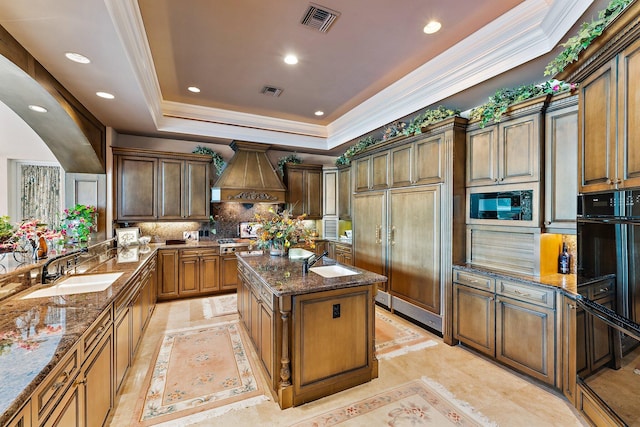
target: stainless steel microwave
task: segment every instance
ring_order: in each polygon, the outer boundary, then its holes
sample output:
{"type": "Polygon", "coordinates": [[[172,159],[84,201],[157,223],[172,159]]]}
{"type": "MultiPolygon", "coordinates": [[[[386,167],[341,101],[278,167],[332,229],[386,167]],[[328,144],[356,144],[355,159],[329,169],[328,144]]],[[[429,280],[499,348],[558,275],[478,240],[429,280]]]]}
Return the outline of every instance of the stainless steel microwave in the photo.
{"type": "Polygon", "coordinates": [[[490,187],[470,188],[467,195],[467,223],[474,224],[484,224],[532,226],[538,226],[539,196],[538,186],[499,185],[490,187]]]}

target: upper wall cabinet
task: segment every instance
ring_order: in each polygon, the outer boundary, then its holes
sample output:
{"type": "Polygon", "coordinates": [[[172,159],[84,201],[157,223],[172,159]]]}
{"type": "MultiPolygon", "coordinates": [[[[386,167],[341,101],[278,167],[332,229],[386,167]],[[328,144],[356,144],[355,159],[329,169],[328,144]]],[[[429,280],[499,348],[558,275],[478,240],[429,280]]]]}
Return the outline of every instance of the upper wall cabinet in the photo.
{"type": "Polygon", "coordinates": [[[284,182],[287,189],[286,197],[287,203],[291,205],[291,214],[295,216],[306,214],[306,219],[321,219],[323,215],[323,205],[322,201],[323,191],[322,183],[323,179],[322,166],[316,165],[285,163],[284,170],[284,182]]]}
{"type": "Polygon", "coordinates": [[[602,35],[596,39],[580,56],[579,60],[566,67],[556,78],[566,81],[579,83],[578,191],[582,193],[626,188],[640,186],[640,22],[637,18],[640,11],[640,2],[634,2],[628,6],[626,11],[614,20],[602,35]]]}
{"type": "Polygon", "coordinates": [[[563,233],[575,233],[576,228],[578,163],[577,159],[578,147],[578,96],[567,93],[552,98],[545,115],[545,161],[544,226],[547,231],[563,233]]]}
{"type": "Polygon", "coordinates": [[[384,151],[375,153],[365,157],[357,159],[354,163],[355,179],[355,192],[373,190],[379,190],[389,188],[389,151],[384,151]]]}
{"type": "Polygon", "coordinates": [[[466,186],[477,186],[540,181],[540,163],[542,115],[546,102],[546,96],[533,99],[510,108],[499,123],[481,129],[477,123],[471,123],[467,134],[466,173],[466,186]]]}
{"type": "Polygon", "coordinates": [[[352,188],[351,167],[347,166],[338,167],[338,201],[339,219],[344,220],[351,220],[351,199],[353,191],[352,188]]]}
{"type": "Polygon", "coordinates": [[[204,155],[156,152],[152,151],[120,148],[113,148],[115,169],[116,213],[116,221],[196,220],[207,220],[209,216],[209,174],[211,158],[204,155]]]}

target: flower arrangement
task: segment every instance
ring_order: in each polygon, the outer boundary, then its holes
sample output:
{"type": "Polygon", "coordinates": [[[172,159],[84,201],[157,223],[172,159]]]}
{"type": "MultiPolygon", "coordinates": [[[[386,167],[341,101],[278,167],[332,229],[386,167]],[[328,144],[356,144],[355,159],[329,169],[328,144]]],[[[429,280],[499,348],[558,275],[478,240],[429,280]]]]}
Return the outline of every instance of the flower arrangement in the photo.
{"type": "Polygon", "coordinates": [[[405,134],[403,133],[407,124],[404,122],[397,121],[388,125],[383,132],[382,139],[384,141],[386,141],[397,136],[405,134]]]}
{"type": "Polygon", "coordinates": [[[566,66],[578,59],[578,55],[588,47],[596,38],[600,36],[612,20],[620,14],[633,0],[611,0],[607,7],[598,13],[598,18],[589,23],[585,22],[582,24],[577,34],[560,45],[565,49],[545,67],[544,75],[555,75],[563,71],[566,66]]]}
{"type": "Polygon", "coordinates": [[[525,85],[515,88],[501,89],[496,92],[486,103],[471,110],[469,117],[470,120],[479,120],[481,128],[493,122],[498,123],[503,115],[509,107],[520,102],[543,95],[551,95],[569,90],[574,90],[577,85],[555,80],[551,80],[541,84],[535,85],[525,85]]]}
{"type": "Polygon", "coordinates": [[[304,225],[303,221],[306,215],[306,213],[297,217],[292,217],[289,211],[285,210],[279,214],[272,208],[269,208],[268,215],[255,214],[255,225],[259,227],[257,246],[262,249],[275,247],[283,250],[283,254],[293,244],[304,241],[313,247],[313,244],[310,238],[310,232],[304,225]]]}
{"type": "Polygon", "coordinates": [[[97,210],[95,206],[79,204],[72,208],[64,209],[60,230],[63,236],[75,238],[80,242],[86,242],[89,236],[92,231],[97,231],[97,210]]]}

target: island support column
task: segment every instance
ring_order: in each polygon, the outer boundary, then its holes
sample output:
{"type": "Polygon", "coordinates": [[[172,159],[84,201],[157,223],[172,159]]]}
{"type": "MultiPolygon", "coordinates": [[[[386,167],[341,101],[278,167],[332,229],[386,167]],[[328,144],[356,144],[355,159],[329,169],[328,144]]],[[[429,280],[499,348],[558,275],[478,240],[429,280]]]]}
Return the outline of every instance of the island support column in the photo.
{"type": "Polygon", "coordinates": [[[278,390],[278,395],[279,405],[282,410],[293,406],[293,387],[291,381],[291,374],[289,336],[292,305],[292,297],[278,297],[279,305],[279,310],[281,315],[282,325],[281,360],[280,377],[281,379],[278,390]]]}

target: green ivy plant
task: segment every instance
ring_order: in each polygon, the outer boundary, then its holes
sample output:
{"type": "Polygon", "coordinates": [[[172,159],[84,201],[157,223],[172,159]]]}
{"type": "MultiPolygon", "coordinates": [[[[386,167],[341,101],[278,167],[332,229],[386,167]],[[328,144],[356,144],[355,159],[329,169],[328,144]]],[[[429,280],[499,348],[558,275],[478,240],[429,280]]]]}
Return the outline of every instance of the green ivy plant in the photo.
{"type": "Polygon", "coordinates": [[[212,157],[214,166],[216,170],[217,175],[220,176],[225,168],[226,167],[226,163],[223,159],[218,153],[207,147],[202,146],[198,146],[191,152],[195,154],[200,154],[209,155],[212,157]]]}
{"type": "Polygon", "coordinates": [[[384,130],[382,134],[382,141],[386,141],[397,136],[403,135],[407,124],[405,122],[395,121],[387,126],[384,130]]]}
{"type": "Polygon", "coordinates": [[[0,242],[6,241],[8,239],[13,235],[14,230],[14,226],[11,224],[9,216],[4,215],[0,217],[0,242]]]}
{"type": "Polygon", "coordinates": [[[280,173],[281,176],[284,177],[284,167],[285,163],[289,163],[300,164],[303,162],[301,158],[298,157],[296,153],[294,153],[280,158],[278,162],[278,169],[280,173]]]}
{"type": "Polygon", "coordinates": [[[377,143],[380,141],[372,136],[368,136],[361,139],[355,144],[350,147],[340,156],[336,159],[335,164],[337,166],[345,165],[349,165],[353,156],[354,156],[368,147],[377,143]]]}
{"type": "Polygon", "coordinates": [[[422,128],[447,118],[460,115],[460,110],[449,109],[442,106],[440,106],[435,109],[429,109],[413,117],[407,126],[403,130],[404,135],[410,136],[416,134],[422,134],[422,128]]]}
{"type": "Polygon", "coordinates": [[[470,121],[479,120],[481,128],[493,122],[496,123],[500,122],[502,115],[507,111],[510,106],[539,96],[557,93],[575,89],[576,85],[555,80],[551,80],[540,84],[535,84],[525,85],[515,88],[500,89],[493,94],[486,103],[472,109],[469,116],[470,121]]]}
{"type": "Polygon", "coordinates": [[[545,67],[544,75],[555,75],[563,71],[567,65],[577,60],[580,53],[586,49],[594,40],[601,35],[610,22],[635,0],[612,0],[605,9],[598,13],[598,18],[589,23],[585,22],[582,24],[577,34],[570,38],[560,46],[565,49],[545,67]]]}

